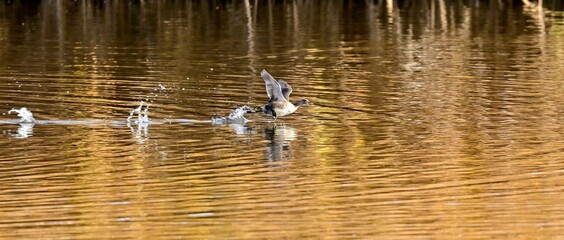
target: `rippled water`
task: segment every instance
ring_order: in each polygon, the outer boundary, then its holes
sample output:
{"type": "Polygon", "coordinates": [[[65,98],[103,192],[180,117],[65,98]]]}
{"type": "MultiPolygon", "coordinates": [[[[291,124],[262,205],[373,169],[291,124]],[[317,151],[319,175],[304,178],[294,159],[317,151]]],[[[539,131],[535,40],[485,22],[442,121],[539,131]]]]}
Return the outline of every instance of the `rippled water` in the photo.
{"type": "Polygon", "coordinates": [[[545,1],[544,8],[500,1],[458,1],[454,3],[439,1],[395,1],[394,8],[382,3],[323,1],[253,1],[135,2],[45,1],[41,3],[0,2],[0,237],[5,238],[95,238],[228,239],[311,238],[315,239],[446,238],[560,239],[564,236],[564,17],[560,2],[545,1]],[[268,116],[247,113],[248,123],[213,121],[227,117],[241,106],[259,107],[268,100],[259,72],[263,69],[293,85],[292,100],[309,99],[314,105],[301,107],[296,113],[273,122],[268,116]],[[36,123],[17,123],[19,117],[7,111],[24,107],[33,112],[36,123]],[[143,100],[149,122],[125,121],[143,100]]]}

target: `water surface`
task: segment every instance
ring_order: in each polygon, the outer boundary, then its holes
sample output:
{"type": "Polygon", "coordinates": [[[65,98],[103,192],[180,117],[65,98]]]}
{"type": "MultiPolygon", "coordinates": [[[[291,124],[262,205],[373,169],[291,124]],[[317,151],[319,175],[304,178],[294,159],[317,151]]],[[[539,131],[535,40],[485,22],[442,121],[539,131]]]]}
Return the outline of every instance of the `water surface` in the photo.
{"type": "Polygon", "coordinates": [[[439,1],[397,1],[393,8],[383,3],[288,1],[252,1],[134,2],[46,1],[41,3],[5,2],[0,4],[0,233],[3,238],[81,238],[242,239],[288,238],[366,239],[461,238],[560,239],[564,230],[564,14],[558,2],[545,1],[544,6],[475,1],[457,4],[439,1]],[[315,104],[274,122],[267,116],[247,114],[247,124],[211,124],[211,118],[225,117],[241,106],[259,107],[268,100],[259,72],[263,69],[293,85],[292,100],[306,98],[315,104]],[[148,108],[147,115],[156,124],[128,124],[124,121],[142,100],[148,108]],[[27,107],[39,123],[18,124],[18,116],[8,113],[9,109],[27,107]]]}

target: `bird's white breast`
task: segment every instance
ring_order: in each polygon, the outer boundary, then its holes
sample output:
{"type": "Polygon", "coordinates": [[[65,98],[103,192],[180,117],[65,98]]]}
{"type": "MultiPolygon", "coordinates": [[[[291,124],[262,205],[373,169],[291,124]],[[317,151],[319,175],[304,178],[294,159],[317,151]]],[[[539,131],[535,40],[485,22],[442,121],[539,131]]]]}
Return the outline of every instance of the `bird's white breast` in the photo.
{"type": "Polygon", "coordinates": [[[288,105],[286,107],[282,108],[275,108],[274,110],[276,111],[277,117],[280,117],[288,115],[296,111],[298,107],[297,107],[293,104],[289,102],[288,101],[288,105]]]}

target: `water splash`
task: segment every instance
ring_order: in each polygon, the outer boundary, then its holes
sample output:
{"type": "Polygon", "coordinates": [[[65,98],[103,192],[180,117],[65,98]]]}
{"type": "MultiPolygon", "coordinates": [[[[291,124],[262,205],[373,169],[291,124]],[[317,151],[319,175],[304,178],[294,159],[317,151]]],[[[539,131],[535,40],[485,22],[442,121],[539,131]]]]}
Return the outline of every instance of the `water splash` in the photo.
{"type": "Polygon", "coordinates": [[[141,100],[139,107],[138,107],[130,112],[130,116],[128,117],[126,121],[129,125],[130,123],[142,125],[140,124],[149,124],[150,122],[147,111],[148,113],[149,106],[146,106],[143,110],[143,106],[144,102],[142,101],[141,100]],[[136,112],[137,114],[137,120],[132,121],[133,117],[136,112]]]}
{"type": "Polygon", "coordinates": [[[234,120],[239,119],[243,119],[247,121],[248,121],[244,116],[245,113],[252,110],[250,107],[246,106],[243,106],[233,111],[228,117],[229,119],[234,120]]]}
{"type": "Polygon", "coordinates": [[[212,123],[215,124],[219,125],[226,124],[244,124],[249,121],[249,120],[244,117],[244,114],[252,110],[253,109],[247,106],[243,106],[236,109],[232,112],[231,112],[227,118],[223,117],[212,118],[212,123]]]}
{"type": "Polygon", "coordinates": [[[130,112],[130,116],[126,120],[127,125],[130,129],[135,139],[137,139],[139,144],[145,142],[148,138],[148,128],[150,121],[148,116],[148,112],[149,106],[142,107],[145,102],[141,101],[139,106],[130,112]],[[135,114],[137,114],[137,119],[133,120],[135,114]],[[132,124],[136,124],[137,128],[132,127],[132,124]]]}
{"type": "Polygon", "coordinates": [[[17,116],[21,117],[20,121],[18,122],[23,123],[34,123],[36,122],[31,111],[27,110],[27,108],[23,107],[19,109],[12,108],[12,109],[8,111],[8,114],[10,114],[13,112],[17,113],[17,116]]]}
{"type": "Polygon", "coordinates": [[[20,123],[20,127],[17,129],[17,133],[15,134],[10,134],[11,137],[18,138],[20,139],[27,138],[33,135],[33,128],[35,125],[35,123],[20,123]]]}

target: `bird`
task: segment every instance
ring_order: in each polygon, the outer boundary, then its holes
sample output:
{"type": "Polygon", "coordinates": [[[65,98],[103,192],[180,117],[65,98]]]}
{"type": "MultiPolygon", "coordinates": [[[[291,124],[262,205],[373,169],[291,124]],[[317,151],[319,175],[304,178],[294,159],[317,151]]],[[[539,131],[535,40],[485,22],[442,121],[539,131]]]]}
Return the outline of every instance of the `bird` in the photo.
{"type": "Polygon", "coordinates": [[[309,105],[310,101],[306,99],[301,100],[293,103],[289,101],[289,97],[293,90],[287,82],[283,80],[275,80],[264,68],[261,72],[261,76],[265,82],[266,91],[269,98],[268,104],[262,107],[261,111],[265,114],[272,115],[275,121],[279,118],[293,113],[302,105],[309,105]]]}

